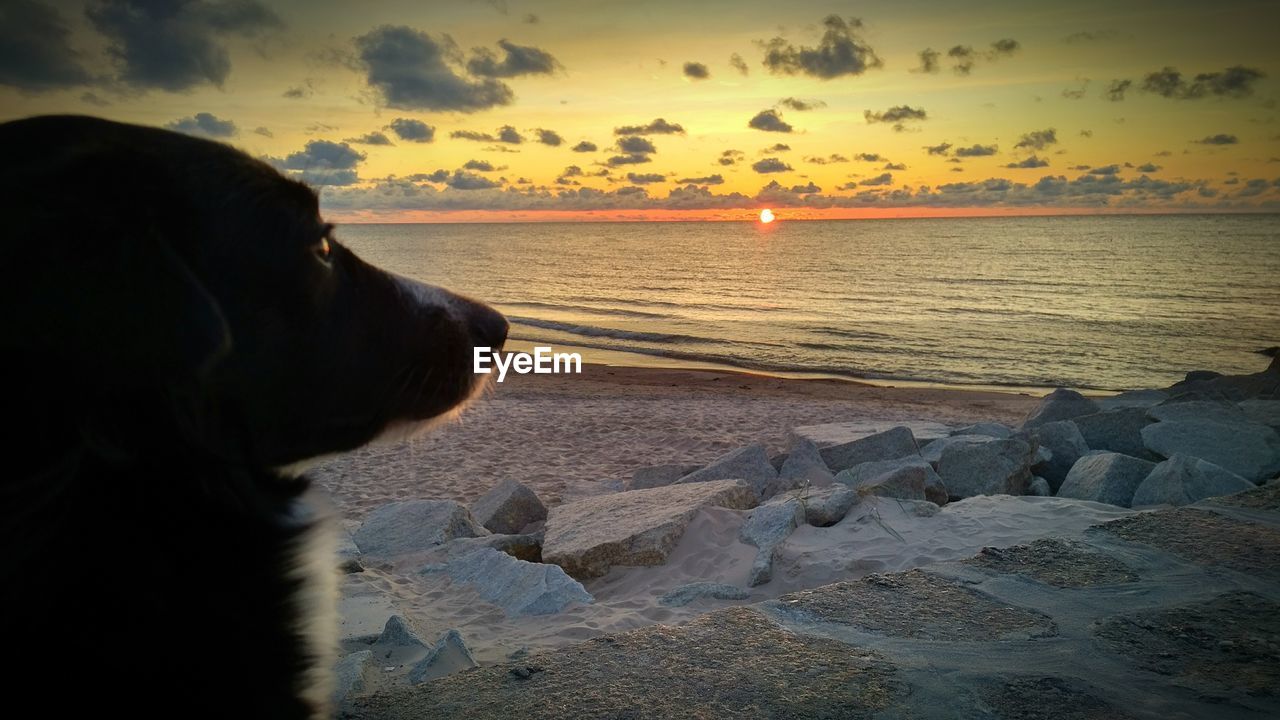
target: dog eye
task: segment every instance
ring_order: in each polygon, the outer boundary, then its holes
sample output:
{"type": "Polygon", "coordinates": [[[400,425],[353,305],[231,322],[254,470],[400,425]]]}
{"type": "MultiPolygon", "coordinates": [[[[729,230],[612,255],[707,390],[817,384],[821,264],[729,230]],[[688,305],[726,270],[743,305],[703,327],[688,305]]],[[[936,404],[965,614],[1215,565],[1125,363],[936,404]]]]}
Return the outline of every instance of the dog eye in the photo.
{"type": "Polygon", "coordinates": [[[327,237],[321,237],[318,243],[313,246],[313,250],[320,259],[326,262],[330,261],[331,251],[331,247],[327,237]]]}

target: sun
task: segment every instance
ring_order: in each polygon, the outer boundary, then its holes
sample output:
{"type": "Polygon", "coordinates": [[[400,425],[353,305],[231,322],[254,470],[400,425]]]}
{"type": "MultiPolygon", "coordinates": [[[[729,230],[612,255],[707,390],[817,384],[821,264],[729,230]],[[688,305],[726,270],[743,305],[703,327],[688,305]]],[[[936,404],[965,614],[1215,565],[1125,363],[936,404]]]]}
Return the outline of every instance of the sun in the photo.
{"type": "Polygon", "coordinates": [[[766,208],[761,211],[759,216],[760,222],[766,224],[770,223],[774,221],[775,217],[771,209],[766,208]]]}

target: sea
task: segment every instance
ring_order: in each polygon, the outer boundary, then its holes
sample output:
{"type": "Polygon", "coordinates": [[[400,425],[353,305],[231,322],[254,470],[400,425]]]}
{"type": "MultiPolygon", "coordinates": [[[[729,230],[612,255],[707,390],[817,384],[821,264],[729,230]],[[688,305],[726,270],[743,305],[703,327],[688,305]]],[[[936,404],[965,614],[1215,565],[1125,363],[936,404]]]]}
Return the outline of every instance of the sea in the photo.
{"type": "Polygon", "coordinates": [[[1280,215],[1134,215],[813,221],[546,223],[480,224],[349,224],[338,227],[337,238],[365,259],[390,270],[489,302],[509,316],[513,341],[579,349],[584,359],[643,365],[722,366],[798,376],[833,376],[886,383],[1033,388],[1067,387],[1100,391],[1167,386],[1195,368],[1243,374],[1264,369],[1269,360],[1255,351],[1280,344],[1280,215]]]}

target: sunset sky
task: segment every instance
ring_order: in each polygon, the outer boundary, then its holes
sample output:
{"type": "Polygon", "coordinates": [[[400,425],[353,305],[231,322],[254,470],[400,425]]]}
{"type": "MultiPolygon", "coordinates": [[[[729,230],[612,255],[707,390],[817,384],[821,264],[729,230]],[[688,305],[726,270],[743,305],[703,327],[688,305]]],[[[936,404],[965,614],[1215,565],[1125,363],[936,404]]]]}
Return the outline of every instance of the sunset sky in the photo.
{"type": "Polygon", "coordinates": [[[921,0],[887,2],[558,2],[551,0],[309,2],[241,0],[52,2],[7,0],[0,7],[0,118],[74,112],[169,127],[231,143],[318,187],[328,216],[343,221],[744,218],[772,206],[781,218],[1191,210],[1280,210],[1280,2],[1080,1],[1070,3],[921,0]]]}

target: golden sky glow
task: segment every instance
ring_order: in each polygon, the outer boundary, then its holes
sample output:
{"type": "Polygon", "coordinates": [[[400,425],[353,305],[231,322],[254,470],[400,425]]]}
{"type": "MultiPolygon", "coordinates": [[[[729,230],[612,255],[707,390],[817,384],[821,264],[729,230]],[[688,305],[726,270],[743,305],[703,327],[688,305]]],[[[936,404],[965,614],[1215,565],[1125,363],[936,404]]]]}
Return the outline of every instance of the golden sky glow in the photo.
{"type": "Polygon", "coordinates": [[[1280,15],[1274,2],[942,2],[622,2],[190,2],[162,13],[137,2],[16,2],[0,11],[0,42],[18,50],[0,54],[0,106],[4,118],[68,111],[177,128],[232,143],[319,186],[328,215],[346,221],[757,218],[762,207],[790,208],[781,218],[1196,210],[1274,210],[1280,207],[1280,52],[1274,36],[1280,15]],[[522,143],[462,139],[453,133],[498,135],[509,125],[522,143]],[[416,143],[410,135],[419,122],[434,129],[432,141],[416,143]]]}

